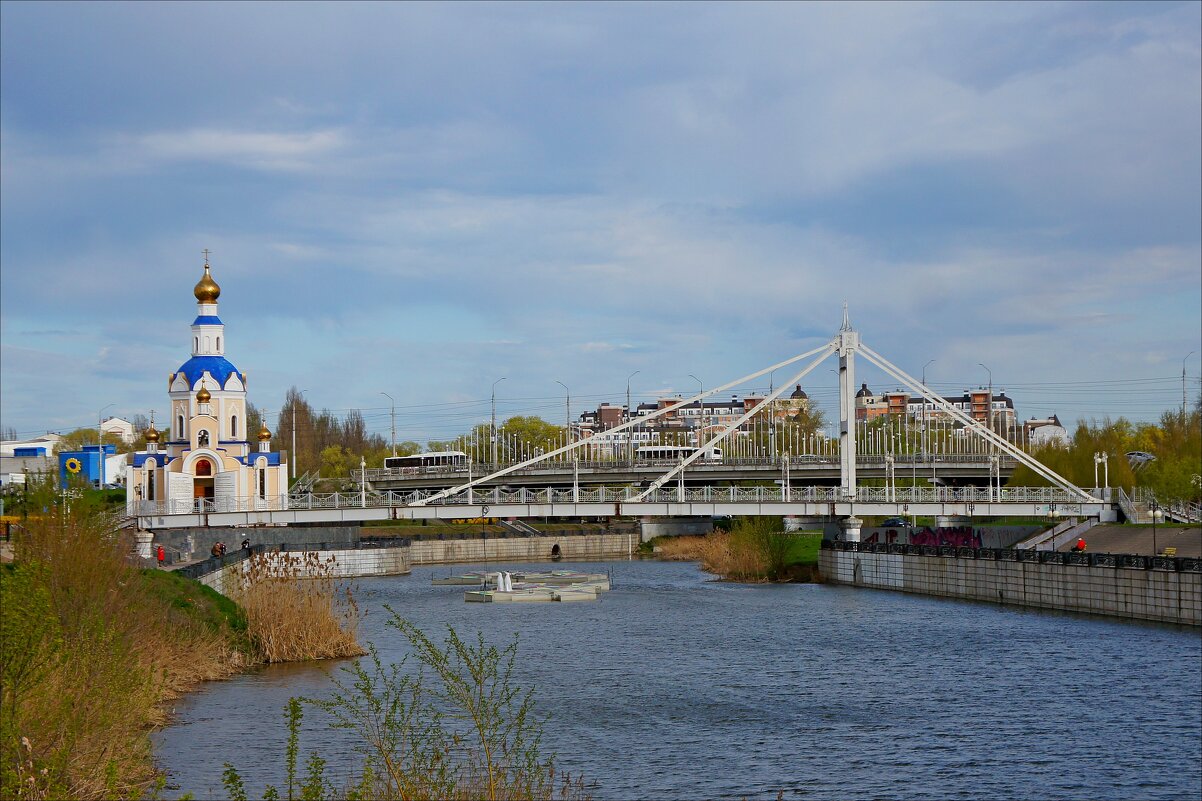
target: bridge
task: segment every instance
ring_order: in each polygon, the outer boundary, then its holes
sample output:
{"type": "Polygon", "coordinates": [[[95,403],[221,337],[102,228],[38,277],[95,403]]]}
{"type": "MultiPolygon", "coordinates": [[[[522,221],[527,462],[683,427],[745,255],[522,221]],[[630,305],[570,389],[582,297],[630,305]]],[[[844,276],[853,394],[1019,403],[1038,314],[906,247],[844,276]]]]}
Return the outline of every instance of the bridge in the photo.
{"type": "MultiPolygon", "coordinates": [[[[546,484],[568,484],[563,458],[591,445],[584,439],[479,476],[440,476],[441,487],[381,491],[364,479],[357,492],[313,495],[138,502],[133,510],[141,528],[355,522],[492,517],[539,518],[769,515],[787,517],[832,517],[842,519],[846,540],[859,540],[859,515],[907,515],[973,517],[1055,517],[1059,515],[1098,517],[1112,508],[1108,501],[1069,482],[986,425],[949,403],[860,341],[849,321],[845,304],[842,326],[829,343],[606,430],[613,435],[810,358],[798,373],[764,398],[763,409],[828,358],[837,356],[840,392],[838,449],[829,460],[808,461],[798,456],[767,464],[706,465],[702,448],[650,479],[643,468],[586,466],[581,482],[581,462],[571,461],[571,488],[509,486],[519,476],[542,474],[546,484]],[[900,486],[897,479],[917,474],[920,459],[924,469],[949,476],[953,466],[930,456],[908,457],[886,451],[877,462],[857,456],[854,364],[859,354],[961,426],[962,430],[982,443],[974,470],[987,466],[988,486],[900,486]],[[1002,487],[1002,464],[1011,469],[1021,463],[1051,483],[1048,487],[1002,487]],[[753,487],[715,486],[720,481],[744,481],[750,476],[773,484],[753,487]],[[861,486],[860,476],[883,477],[884,487],[861,486]],[[836,486],[815,486],[818,479],[838,480],[836,486]],[[625,487],[588,486],[629,481],[625,487]],[[446,488],[447,478],[468,480],[446,488]],[[808,474],[809,486],[793,486],[808,474]]],[[[754,406],[724,427],[707,445],[721,445],[762,409],[754,406]]],[[[373,473],[376,482],[387,478],[373,473]]]]}

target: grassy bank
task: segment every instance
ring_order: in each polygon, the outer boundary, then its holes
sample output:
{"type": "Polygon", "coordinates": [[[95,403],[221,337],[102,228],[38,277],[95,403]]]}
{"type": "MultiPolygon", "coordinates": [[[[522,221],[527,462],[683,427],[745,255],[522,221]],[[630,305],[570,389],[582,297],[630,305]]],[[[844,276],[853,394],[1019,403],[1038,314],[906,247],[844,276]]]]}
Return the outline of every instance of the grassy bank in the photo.
{"type": "Polygon", "coordinates": [[[126,561],[132,544],[115,533],[114,519],[106,512],[78,503],[70,515],[35,520],[14,541],[15,562],[0,571],[0,774],[6,799],[131,797],[139,794],[154,778],[148,731],[164,721],[164,703],[202,681],[229,675],[250,663],[244,621],[232,603],[193,581],[137,568],[126,561]]]}
{"type": "Polygon", "coordinates": [[[782,521],[769,518],[743,518],[734,520],[730,531],[717,531],[704,536],[659,537],[650,543],[656,556],[670,560],[699,561],[705,570],[728,580],[756,582],[773,581],[816,581],[820,579],[817,571],[818,553],[822,537],[821,533],[785,533],[782,521]]]}
{"type": "Polygon", "coordinates": [[[254,663],[362,653],[354,637],[355,610],[333,582],[300,582],[282,572],[259,572],[244,586],[246,609],[197,582],[169,572],[141,569],[132,558],[133,542],[118,532],[112,512],[80,501],[66,514],[52,514],[33,520],[13,537],[14,563],[0,567],[0,785],[3,799],[87,799],[140,797],[156,779],[148,732],[165,721],[167,702],[204,681],[226,677],[254,663]]]}

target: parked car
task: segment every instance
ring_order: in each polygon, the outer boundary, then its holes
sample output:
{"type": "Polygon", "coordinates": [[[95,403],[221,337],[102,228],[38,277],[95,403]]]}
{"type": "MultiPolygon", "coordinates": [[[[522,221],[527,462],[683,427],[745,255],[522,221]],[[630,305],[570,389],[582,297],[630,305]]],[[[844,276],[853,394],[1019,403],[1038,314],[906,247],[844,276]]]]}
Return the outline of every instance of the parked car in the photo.
{"type": "Polygon", "coordinates": [[[909,520],[903,517],[892,517],[884,520],[881,527],[892,528],[907,528],[912,526],[909,520]]]}

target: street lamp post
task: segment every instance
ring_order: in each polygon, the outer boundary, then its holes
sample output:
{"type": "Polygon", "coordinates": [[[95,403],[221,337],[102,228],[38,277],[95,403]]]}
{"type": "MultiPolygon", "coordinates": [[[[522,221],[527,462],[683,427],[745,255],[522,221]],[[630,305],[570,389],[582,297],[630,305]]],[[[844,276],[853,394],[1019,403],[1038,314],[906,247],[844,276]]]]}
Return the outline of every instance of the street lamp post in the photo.
{"type": "Polygon", "coordinates": [[[391,430],[392,452],[393,457],[397,457],[396,442],[395,411],[395,401],[392,396],[385,392],[379,392],[391,401],[391,430]]]}
{"type": "Polygon", "coordinates": [[[1152,533],[1153,531],[1153,557],[1158,553],[1157,540],[1157,519],[1159,512],[1158,503],[1154,497],[1151,503],[1152,533]]]}
{"type": "Polygon", "coordinates": [[[102,429],[103,417],[104,411],[116,404],[110,403],[101,409],[98,415],[98,442],[99,478],[97,488],[102,490],[105,476],[105,455],[104,451],[102,429]]]}
{"type": "Polygon", "coordinates": [[[495,401],[495,389],[497,384],[502,381],[506,380],[506,377],[502,377],[492,383],[491,394],[491,457],[494,470],[497,464],[497,435],[496,424],[495,401]]]}
{"type": "Polygon", "coordinates": [[[570,389],[562,382],[557,380],[554,382],[565,388],[566,393],[565,408],[565,444],[571,444],[571,425],[570,402],[570,389]]]}
{"type": "Polygon", "coordinates": [[[993,404],[992,381],[992,374],[990,369],[982,363],[978,363],[988,372],[988,401],[987,424],[991,432],[993,429],[993,404]]]}
{"type": "Polygon", "coordinates": [[[692,374],[688,375],[699,383],[701,397],[699,399],[699,423],[701,428],[698,432],[697,441],[698,448],[702,447],[702,435],[705,425],[705,415],[704,384],[699,378],[692,374]]]}
{"type": "MultiPolygon", "coordinates": [[[[294,398],[292,405],[292,429],[291,433],[292,445],[291,459],[292,463],[292,480],[296,479],[297,460],[296,439],[296,416],[297,398],[294,398]]],[[[300,393],[303,396],[308,390],[301,390],[300,393]]]]}
{"type": "MultiPolygon", "coordinates": [[[[923,414],[922,423],[923,433],[923,454],[925,458],[929,458],[932,466],[932,485],[934,488],[935,469],[933,456],[930,452],[931,448],[931,438],[928,430],[927,413],[928,399],[924,393],[923,402],[923,414]]],[[[931,359],[922,367],[922,385],[925,393],[929,391],[926,385],[925,378],[925,374],[927,367],[935,361],[935,359],[931,359]]]]}
{"type": "MultiPolygon", "coordinates": [[[[630,386],[631,379],[642,371],[637,370],[628,376],[626,387],[626,408],[628,421],[633,419],[633,411],[631,407],[630,386]]],[[[627,430],[627,434],[628,446],[627,450],[628,454],[628,463],[633,464],[633,428],[627,430]]]]}

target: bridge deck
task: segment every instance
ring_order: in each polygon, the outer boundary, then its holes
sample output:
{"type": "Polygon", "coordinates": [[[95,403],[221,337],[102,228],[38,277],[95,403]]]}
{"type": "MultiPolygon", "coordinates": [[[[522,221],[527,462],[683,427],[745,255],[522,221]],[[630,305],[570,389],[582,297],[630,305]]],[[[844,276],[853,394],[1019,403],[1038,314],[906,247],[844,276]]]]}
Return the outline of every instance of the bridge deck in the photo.
{"type": "Polygon", "coordinates": [[[803,487],[785,491],[780,487],[726,488],[709,487],[693,489],[661,489],[645,500],[636,501],[637,490],[579,490],[478,490],[427,504],[427,492],[339,493],[290,499],[233,498],[220,501],[143,502],[136,511],[140,526],[149,529],[214,525],[252,525],[468,518],[472,517],[555,518],[630,516],[759,516],[946,515],[980,517],[1098,516],[1111,505],[1097,498],[1081,497],[1054,488],[1005,488],[991,492],[982,488],[863,488],[855,498],[842,497],[837,488],[803,487]]]}

